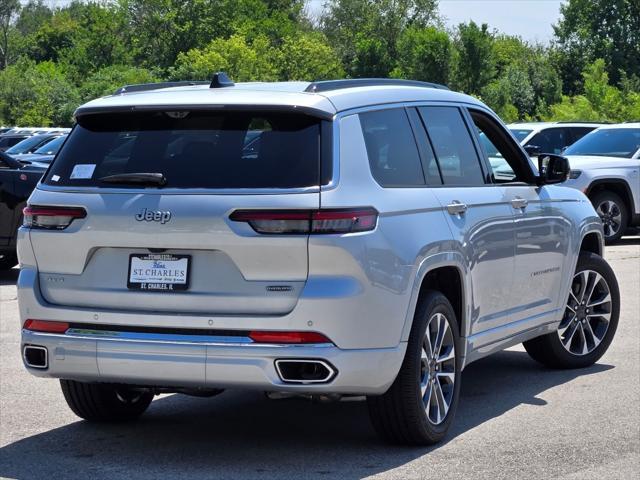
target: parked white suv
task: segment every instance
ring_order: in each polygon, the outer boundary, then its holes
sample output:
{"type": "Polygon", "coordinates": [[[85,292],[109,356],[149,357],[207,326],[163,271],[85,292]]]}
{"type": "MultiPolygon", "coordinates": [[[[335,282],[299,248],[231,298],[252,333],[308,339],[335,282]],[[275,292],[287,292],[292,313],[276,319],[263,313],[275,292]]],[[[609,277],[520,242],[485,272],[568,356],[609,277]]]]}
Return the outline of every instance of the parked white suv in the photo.
{"type": "Polygon", "coordinates": [[[604,225],[605,240],[609,243],[617,241],[630,226],[640,226],[640,123],[628,123],[601,127],[568,148],[565,153],[569,159],[571,168],[570,178],[565,185],[581,190],[590,198],[604,225]]]}
{"type": "Polygon", "coordinates": [[[603,226],[588,199],[579,191],[558,186],[569,174],[567,160],[553,155],[541,157],[539,176],[529,157],[493,112],[474,98],[421,82],[381,80],[238,84],[219,73],[210,85],[151,85],[131,87],[78,108],[77,124],[29,201],[17,242],[21,269],[18,284],[24,365],[36,376],[59,378],[68,406],[83,419],[98,421],[131,419],[143,413],[156,393],[216,394],[228,387],[317,395],[366,395],[373,424],[380,435],[396,443],[423,444],[442,440],[453,420],[459,397],[462,368],[480,358],[522,342],[533,358],[552,367],[576,368],[591,365],[601,357],[613,339],[620,309],[617,280],[603,257],[603,226]],[[477,132],[486,134],[515,172],[507,182],[494,176],[477,132]]]}
{"type": "Polygon", "coordinates": [[[545,153],[561,154],[568,147],[592,131],[605,124],[592,122],[532,122],[528,123],[514,123],[507,126],[514,136],[531,156],[535,156],[545,153]]]}

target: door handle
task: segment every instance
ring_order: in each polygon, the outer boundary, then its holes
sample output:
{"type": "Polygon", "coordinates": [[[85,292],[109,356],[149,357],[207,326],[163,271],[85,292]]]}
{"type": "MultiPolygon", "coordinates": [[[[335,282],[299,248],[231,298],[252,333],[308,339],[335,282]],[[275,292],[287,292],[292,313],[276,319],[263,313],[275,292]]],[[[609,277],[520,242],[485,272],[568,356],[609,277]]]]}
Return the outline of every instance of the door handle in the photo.
{"type": "Polygon", "coordinates": [[[452,215],[462,215],[466,212],[468,208],[467,205],[458,201],[453,201],[452,203],[446,206],[448,212],[452,215]]]}
{"type": "Polygon", "coordinates": [[[511,203],[513,208],[522,210],[524,209],[528,206],[528,202],[525,198],[517,197],[513,199],[512,198],[511,203]]]}

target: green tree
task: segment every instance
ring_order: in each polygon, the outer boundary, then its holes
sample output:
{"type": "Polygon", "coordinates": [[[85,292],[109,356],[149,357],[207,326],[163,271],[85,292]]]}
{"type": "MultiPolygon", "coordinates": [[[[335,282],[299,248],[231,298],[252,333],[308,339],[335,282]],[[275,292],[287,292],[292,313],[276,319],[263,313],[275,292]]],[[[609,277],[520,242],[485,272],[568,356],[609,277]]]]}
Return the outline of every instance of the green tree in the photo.
{"type": "Polygon", "coordinates": [[[398,78],[407,78],[445,84],[449,83],[452,66],[453,47],[449,36],[446,31],[433,27],[424,28],[411,26],[403,32],[398,42],[398,60],[396,68],[391,75],[398,78]]]}
{"type": "Polygon", "coordinates": [[[90,2],[85,4],[77,3],[72,3],[68,9],[70,16],[76,25],[76,29],[70,35],[71,45],[58,51],[59,61],[65,65],[73,75],[75,80],[79,82],[94,72],[106,66],[132,63],[133,57],[126,33],[125,18],[120,10],[114,6],[109,4],[103,5],[98,3],[90,2]]]}
{"type": "Polygon", "coordinates": [[[13,23],[21,8],[20,2],[17,0],[0,0],[0,64],[3,68],[7,66],[11,57],[12,52],[10,51],[12,30],[14,29],[13,23]]]}
{"type": "Polygon", "coordinates": [[[180,54],[195,49],[205,49],[213,40],[228,38],[232,35],[237,34],[245,37],[250,41],[257,37],[267,37],[274,44],[295,33],[303,19],[302,13],[304,4],[301,0],[120,0],[119,4],[126,17],[132,40],[132,45],[139,63],[152,68],[160,68],[166,70],[173,66],[180,54]]]}
{"type": "Polygon", "coordinates": [[[437,9],[437,0],[329,0],[325,6],[325,10],[320,20],[321,26],[330,43],[337,51],[349,75],[354,76],[388,76],[397,61],[398,42],[405,29],[410,26],[424,27],[438,22],[437,9]]]}
{"type": "Polygon", "coordinates": [[[23,5],[15,24],[16,30],[22,35],[26,36],[34,33],[47,21],[52,17],[53,13],[51,9],[46,5],[43,0],[30,0],[25,4],[23,5]]]}
{"type": "Polygon", "coordinates": [[[561,88],[562,82],[549,57],[548,50],[540,45],[530,45],[519,37],[503,35],[496,35],[494,39],[492,48],[495,62],[497,80],[492,83],[491,94],[484,89],[482,95],[485,99],[495,97],[496,88],[503,89],[509,103],[517,107],[518,119],[536,119],[545,113],[549,105],[561,101],[561,88]]]}
{"type": "Polygon", "coordinates": [[[235,35],[227,39],[216,39],[203,49],[192,49],[185,53],[180,53],[176,62],[175,67],[171,69],[169,74],[170,78],[178,80],[203,80],[210,79],[213,73],[219,71],[226,71],[234,81],[266,81],[277,80],[278,74],[274,62],[276,52],[270,45],[267,37],[258,37],[250,44],[241,35],[235,35]]]}
{"type": "Polygon", "coordinates": [[[469,94],[479,95],[484,87],[490,83],[496,76],[496,61],[493,50],[493,35],[486,24],[479,26],[472,21],[467,24],[459,24],[455,43],[457,54],[454,78],[454,85],[456,89],[461,90],[469,94]]]}
{"type": "Polygon", "coordinates": [[[287,80],[318,80],[340,78],[344,76],[344,71],[336,53],[326,42],[320,34],[307,34],[285,39],[276,57],[276,63],[280,79],[287,80]]]}
{"type": "Polygon", "coordinates": [[[64,73],[55,63],[49,61],[38,63],[24,58],[0,71],[0,116],[5,123],[14,125],[61,126],[71,125],[73,111],[79,104],[80,99],[76,88],[69,82],[64,73]]]}
{"type": "Polygon", "coordinates": [[[82,101],[86,101],[106,95],[111,94],[122,86],[143,83],[151,83],[161,80],[150,71],[143,68],[124,65],[111,65],[98,70],[83,81],[79,92],[82,101]]]}
{"type": "Polygon", "coordinates": [[[583,79],[582,72],[586,66],[599,58],[604,60],[607,72],[613,84],[619,84],[622,78],[621,70],[630,75],[640,75],[640,2],[636,0],[570,0],[561,6],[561,19],[554,28],[555,36],[556,57],[563,79],[566,93],[575,94],[581,90],[583,79]]]}
{"type": "Polygon", "coordinates": [[[584,94],[571,97],[564,96],[561,102],[550,107],[547,119],[568,120],[585,120],[618,122],[628,120],[637,120],[640,116],[640,92],[625,88],[619,89],[609,84],[609,78],[604,59],[598,59],[586,67],[582,74],[584,89],[584,94]]]}

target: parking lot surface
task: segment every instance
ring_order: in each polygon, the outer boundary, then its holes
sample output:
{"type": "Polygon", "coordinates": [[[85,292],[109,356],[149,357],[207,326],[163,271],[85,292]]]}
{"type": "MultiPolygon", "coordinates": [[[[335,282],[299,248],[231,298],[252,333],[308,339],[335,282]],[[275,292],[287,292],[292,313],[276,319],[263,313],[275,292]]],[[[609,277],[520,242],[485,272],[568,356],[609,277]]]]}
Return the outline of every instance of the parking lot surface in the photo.
{"type": "Polygon", "coordinates": [[[68,410],[57,381],[34,378],[23,369],[19,354],[20,332],[16,296],[17,269],[0,274],[0,478],[45,478],[178,478],[264,478],[273,479],[324,478],[357,479],[489,478],[636,479],[640,469],[640,237],[627,237],[618,245],[607,248],[606,256],[619,278],[622,300],[621,318],[616,337],[608,353],[594,367],[571,371],[556,371],[543,368],[530,359],[521,346],[471,364],[463,373],[461,401],[451,434],[443,444],[429,448],[390,447],[379,441],[370,425],[365,402],[318,403],[299,398],[268,400],[262,393],[230,391],[211,399],[169,395],[157,397],[146,414],[136,423],[117,425],[94,425],[81,421],[68,410]]]}

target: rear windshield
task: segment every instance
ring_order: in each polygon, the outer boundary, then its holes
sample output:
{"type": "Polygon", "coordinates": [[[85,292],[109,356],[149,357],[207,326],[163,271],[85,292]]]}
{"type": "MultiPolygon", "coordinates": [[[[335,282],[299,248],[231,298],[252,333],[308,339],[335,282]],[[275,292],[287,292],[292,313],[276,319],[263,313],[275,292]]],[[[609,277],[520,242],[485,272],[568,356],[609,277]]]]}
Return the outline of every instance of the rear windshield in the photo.
{"type": "Polygon", "coordinates": [[[320,120],[305,115],[282,113],[181,111],[161,112],[95,114],[81,117],[56,158],[44,181],[47,185],[137,188],[135,186],[101,182],[102,177],[131,173],[162,173],[166,179],[165,188],[299,188],[319,185],[320,171],[320,120]]]}

